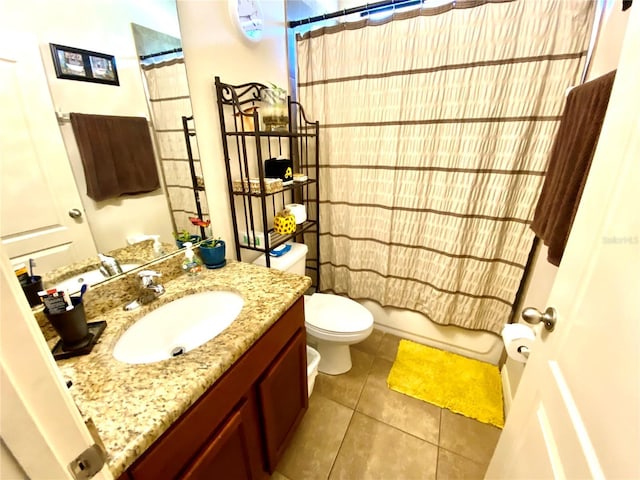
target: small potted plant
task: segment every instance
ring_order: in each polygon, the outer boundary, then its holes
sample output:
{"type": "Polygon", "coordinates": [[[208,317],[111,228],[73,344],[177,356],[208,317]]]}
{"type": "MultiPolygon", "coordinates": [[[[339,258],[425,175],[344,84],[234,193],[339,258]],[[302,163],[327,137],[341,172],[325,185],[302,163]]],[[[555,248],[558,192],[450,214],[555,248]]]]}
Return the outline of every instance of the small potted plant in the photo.
{"type": "Polygon", "coordinates": [[[219,238],[215,239],[211,238],[203,241],[199,246],[200,255],[207,268],[214,269],[223,267],[226,263],[225,254],[226,256],[226,246],[224,241],[219,238]]]}
{"type": "Polygon", "coordinates": [[[174,236],[176,241],[177,248],[183,248],[185,242],[190,242],[194,244],[200,241],[201,237],[199,235],[191,234],[188,230],[184,229],[178,232],[174,232],[174,236]]]}

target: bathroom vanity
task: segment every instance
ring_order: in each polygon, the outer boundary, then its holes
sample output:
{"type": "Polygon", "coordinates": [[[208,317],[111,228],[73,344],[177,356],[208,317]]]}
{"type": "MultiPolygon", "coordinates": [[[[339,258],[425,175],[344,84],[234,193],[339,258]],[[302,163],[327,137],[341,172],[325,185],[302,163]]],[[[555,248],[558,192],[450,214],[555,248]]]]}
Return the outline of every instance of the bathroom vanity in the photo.
{"type": "Polygon", "coordinates": [[[274,471],[287,443],[307,408],[306,351],[304,324],[303,299],[299,299],[233,366],[138,459],[120,478],[139,480],[166,478],[203,479],[208,478],[251,479],[267,478],[274,471]]]}
{"type": "Polygon", "coordinates": [[[83,415],[92,419],[107,451],[107,463],[114,477],[128,480],[168,478],[269,478],[307,408],[306,343],[303,294],[311,283],[309,278],[230,260],[226,267],[216,270],[206,270],[194,279],[181,274],[179,255],[160,264],[145,266],[161,271],[166,293],[152,303],[132,312],[123,311],[122,306],[131,299],[131,292],[117,289],[119,282],[110,282],[84,295],[89,321],[106,320],[108,326],[91,354],[57,362],[63,377],[73,382],[70,392],[83,415]],[[148,364],[126,364],[113,358],[113,347],[123,333],[142,316],[175,299],[191,294],[212,290],[232,290],[243,297],[244,305],[239,315],[227,329],[203,345],[177,357],[148,364]]]}

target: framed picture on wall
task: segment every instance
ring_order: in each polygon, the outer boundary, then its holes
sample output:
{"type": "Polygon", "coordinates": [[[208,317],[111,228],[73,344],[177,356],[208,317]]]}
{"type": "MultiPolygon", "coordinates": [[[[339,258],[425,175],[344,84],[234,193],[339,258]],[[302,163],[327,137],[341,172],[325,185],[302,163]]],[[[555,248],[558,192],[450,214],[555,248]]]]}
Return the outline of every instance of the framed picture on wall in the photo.
{"type": "Polygon", "coordinates": [[[115,60],[115,56],[56,44],[50,44],[50,47],[57,78],[67,79],[114,85],[118,86],[119,82],[115,60]]]}

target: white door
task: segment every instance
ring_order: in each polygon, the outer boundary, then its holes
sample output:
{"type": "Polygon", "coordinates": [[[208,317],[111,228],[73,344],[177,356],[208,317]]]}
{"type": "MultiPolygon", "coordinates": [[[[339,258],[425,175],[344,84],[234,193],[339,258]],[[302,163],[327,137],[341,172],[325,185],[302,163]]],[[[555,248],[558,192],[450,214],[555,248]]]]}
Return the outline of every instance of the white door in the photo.
{"type": "MultiPolygon", "coordinates": [[[[68,465],[82,452],[94,443],[57,367],[28,305],[10,265],[4,248],[0,244],[0,311],[1,315],[0,330],[0,432],[1,440],[29,479],[72,479],[68,465]]],[[[96,461],[96,466],[102,470],[93,478],[105,480],[113,478],[107,466],[96,461]]],[[[5,458],[8,454],[3,451],[5,458]]]]}
{"type": "Polygon", "coordinates": [[[71,218],[68,212],[75,208],[82,215],[83,209],[55,115],[37,42],[34,37],[27,35],[11,35],[11,39],[0,36],[0,102],[2,114],[0,118],[0,238],[13,264],[28,258],[36,258],[38,265],[37,272],[43,272],[96,255],[96,248],[85,217],[71,218]]]}
{"type": "Polygon", "coordinates": [[[523,479],[538,478],[640,478],[640,286],[640,94],[636,85],[640,72],[640,8],[633,8],[618,70],[601,136],[571,235],[547,305],[558,310],[557,326],[553,332],[542,331],[528,362],[503,432],[487,472],[487,478],[523,479]]]}

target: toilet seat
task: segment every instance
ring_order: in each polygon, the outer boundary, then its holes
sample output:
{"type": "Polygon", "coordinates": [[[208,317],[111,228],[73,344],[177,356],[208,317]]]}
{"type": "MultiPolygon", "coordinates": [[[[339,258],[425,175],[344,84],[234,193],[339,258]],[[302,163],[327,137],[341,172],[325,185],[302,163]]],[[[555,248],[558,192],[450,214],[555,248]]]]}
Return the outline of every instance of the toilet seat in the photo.
{"type": "Polygon", "coordinates": [[[309,333],[315,337],[321,339],[349,343],[371,333],[373,326],[373,316],[370,311],[358,303],[348,298],[335,295],[317,293],[313,295],[304,297],[306,326],[309,333]]]}

